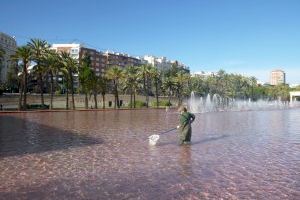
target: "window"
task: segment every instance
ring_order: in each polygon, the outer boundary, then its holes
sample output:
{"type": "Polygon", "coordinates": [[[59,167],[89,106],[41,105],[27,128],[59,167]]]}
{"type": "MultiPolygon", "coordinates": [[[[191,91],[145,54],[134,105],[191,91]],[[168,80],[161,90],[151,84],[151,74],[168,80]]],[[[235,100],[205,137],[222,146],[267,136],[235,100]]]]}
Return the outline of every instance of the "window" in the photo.
{"type": "Polygon", "coordinates": [[[71,53],[78,53],[78,49],[71,49],[71,53]]]}

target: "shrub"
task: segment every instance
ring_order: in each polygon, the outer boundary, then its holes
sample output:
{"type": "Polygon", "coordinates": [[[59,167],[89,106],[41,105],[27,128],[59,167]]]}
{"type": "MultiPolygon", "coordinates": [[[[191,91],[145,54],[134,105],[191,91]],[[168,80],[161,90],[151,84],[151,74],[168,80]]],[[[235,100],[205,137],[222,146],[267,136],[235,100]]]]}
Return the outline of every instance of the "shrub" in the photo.
{"type": "Polygon", "coordinates": [[[26,105],[27,109],[49,109],[49,105],[45,105],[44,103],[44,105],[40,104],[28,104],[26,105]]]}
{"type": "MultiPolygon", "coordinates": [[[[136,108],[146,107],[144,106],[146,106],[146,103],[142,101],[136,100],[135,104],[136,108]]],[[[128,107],[131,107],[131,105],[129,102],[128,107]]]]}
{"type": "MultiPolygon", "coordinates": [[[[159,106],[165,107],[168,106],[172,106],[171,102],[170,104],[169,101],[165,100],[161,100],[160,102],[159,100],[159,106]]],[[[155,101],[154,101],[151,103],[152,107],[156,107],[157,106],[157,102],[155,101]]]]}

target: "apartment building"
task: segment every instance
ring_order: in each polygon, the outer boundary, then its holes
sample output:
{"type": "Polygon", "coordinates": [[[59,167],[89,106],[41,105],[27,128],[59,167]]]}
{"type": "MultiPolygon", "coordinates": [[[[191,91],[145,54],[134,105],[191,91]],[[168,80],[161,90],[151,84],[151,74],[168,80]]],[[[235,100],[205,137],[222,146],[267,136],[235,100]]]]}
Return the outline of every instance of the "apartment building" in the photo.
{"type": "Polygon", "coordinates": [[[105,73],[106,65],[106,58],[102,53],[97,51],[97,50],[84,47],[81,47],[79,55],[79,63],[86,55],[90,56],[91,62],[91,66],[92,68],[95,72],[97,76],[103,75],[105,73]]]}
{"type": "Polygon", "coordinates": [[[116,66],[120,66],[118,67],[124,68],[130,66],[138,66],[142,64],[141,60],[138,58],[133,57],[127,54],[111,52],[107,51],[101,54],[106,58],[106,62],[105,62],[107,67],[116,66]]]}
{"type": "Polygon", "coordinates": [[[177,61],[173,61],[169,60],[165,57],[159,57],[147,55],[146,55],[141,58],[143,64],[148,64],[154,66],[163,71],[171,69],[172,65],[176,65],[176,66],[185,70],[189,71],[188,67],[182,63],[181,63],[177,61]]]}
{"type": "Polygon", "coordinates": [[[16,64],[15,62],[11,61],[10,57],[16,52],[17,47],[17,43],[14,37],[1,32],[0,33],[0,47],[3,51],[4,49],[4,54],[3,58],[0,58],[0,83],[3,83],[7,81],[7,73],[12,65],[16,64]]]}
{"type": "Polygon", "coordinates": [[[286,82],[286,75],[284,71],[279,69],[278,69],[271,71],[270,78],[270,84],[273,85],[285,84],[286,82]]]}

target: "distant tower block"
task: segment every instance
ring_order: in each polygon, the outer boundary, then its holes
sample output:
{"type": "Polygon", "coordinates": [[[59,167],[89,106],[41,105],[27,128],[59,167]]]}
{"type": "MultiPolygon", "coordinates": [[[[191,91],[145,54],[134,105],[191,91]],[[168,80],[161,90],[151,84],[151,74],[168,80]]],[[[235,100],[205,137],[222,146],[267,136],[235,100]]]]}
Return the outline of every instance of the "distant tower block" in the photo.
{"type": "Polygon", "coordinates": [[[271,71],[270,80],[270,84],[273,85],[285,84],[286,82],[285,72],[282,70],[279,69],[271,71]]]}

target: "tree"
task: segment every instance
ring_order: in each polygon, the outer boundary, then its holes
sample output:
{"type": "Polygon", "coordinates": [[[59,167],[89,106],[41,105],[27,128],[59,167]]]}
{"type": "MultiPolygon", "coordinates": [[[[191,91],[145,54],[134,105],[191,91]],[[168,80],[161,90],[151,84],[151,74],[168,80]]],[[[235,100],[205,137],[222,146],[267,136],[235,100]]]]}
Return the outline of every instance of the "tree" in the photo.
{"type": "Polygon", "coordinates": [[[110,68],[106,71],[106,75],[107,79],[111,80],[113,83],[114,87],[115,103],[114,108],[116,108],[116,105],[119,109],[120,107],[120,105],[118,93],[118,88],[120,80],[121,79],[124,77],[123,72],[123,70],[117,66],[113,66],[115,67],[110,68]]]}
{"type": "Polygon", "coordinates": [[[130,108],[132,108],[134,104],[135,106],[135,100],[133,103],[133,97],[135,97],[135,94],[136,90],[134,88],[135,85],[138,80],[137,71],[139,70],[134,66],[130,66],[126,68],[124,73],[126,78],[124,81],[124,90],[129,92],[130,94],[130,108]]]}
{"type": "Polygon", "coordinates": [[[161,74],[160,70],[159,70],[155,67],[151,67],[149,71],[149,75],[153,81],[154,82],[155,90],[156,103],[156,107],[159,107],[159,102],[158,91],[159,85],[161,74]]]}
{"type": "Polygon", "coordinates": [[[97,90],[101,93],[102,97],[102,103],[103,101],[102,108],[105,109],[105,96],[107,92],[108,87],[107,84],[108,81],[106,77],[104,76],[100,76],[102,77],[98,77],[97,86],[97,90]]]}
{"type": "Polygon", "coordinates": [[[45,73],[46,73],[50,75],[50,109],[53,109],[53,105],[54,87],[54,76],[56,76],[59,72],[61,66],[60,59],[59,55],[54,51],[50,50],[49,49],[41,61],[40,65],[42,66],[41,69],[45,71],[45,73]]]}
{"type": "Polygon", "coordinates": [[[89,55],[85,55],[83,58],[81,63],[79,67],[79,80],[81,89],[85,95],[85,109],[88,109],[88,93],[90,92],[91,88],[91,78],[94,78],[92,73],[93,73],[91,69],[91,59],[89,55]]]}
{"type": "Polygon", "coordinates": [[[167,93],[168,97],[168,100],[170,106],[171,104],[171,98],[172,92],[174,88],[175,84],[173,78],[171,77],[165,77],[165,80],[164,78],[162,86],[166,93],[167,93]]]}
{"type": "Polygon", "coordinates": [[[178,71],[173,79],[175,88],[176,88],[178,100],[178,104],[180,105],[182,104],[184,92],[188,82],[189,78],[190,78],[188,74],[184,73],[183,71],[179,71],[179,73],[178,71]]]}
{"type": "Polygon", "coordinates": [[[32,39],[30,41],[27,45],[30,47],[32,55],[33,60],[36,64],[35,69],[37,73],[38,77],[39,87],[40,87],[41,101],[42,107],[44,104],[44,95],[43,97],[44,82],[43,78],[45,70],[41,64],[42,60],[46,53],[49,46],[45,40],[36,39],[32,39]]]}
{"type": "Polygon", "coordinates": [[[65,52],[61,52],[61,62],[63,66],[62,71],[64,75],[67,82],[66,81],[67,91],[67,102],[66,106],[68,110],[68,91],[69,87],[71,89],[72,103],[72,109],[75,110],[74,90],[74,74],[78,72],[78,64],[77,60],[71,57],[69,53],[65,52]]]}
{"type": "Polygon", "coordinates": [[[140,78],[143,82],[143,86],[144,94],[146,98],[146,106],[148,109],[149,105],[149,84],[150,70],[151,66],[149,65],[143,65],[138,68],[139,69],[138,73],[140,78]]]}
{"type": "Polygon", "coordinates": [[[20,61],[20,63],[18,63],[22,65],[22,79],[20,91],[19,104],[19,109],[26,109],[27,103],[27,84],[28,68],[30,61],[32,57],[30,48],[27,46],[20,46],[22,47],[18,47],[14,55],[12,55],[12,59],[18,62],[20,61]],[[22,101],[22,97],[23,99],[23,104],[22,101]]]}

